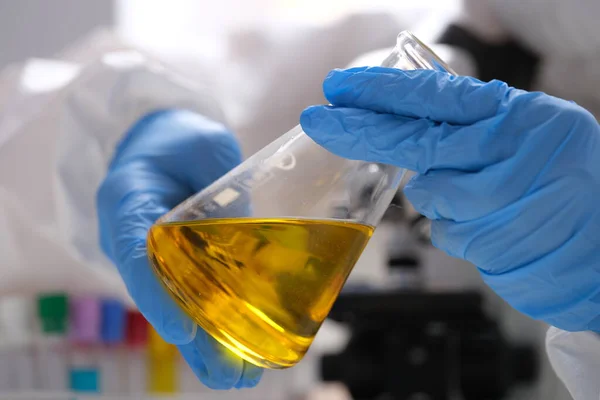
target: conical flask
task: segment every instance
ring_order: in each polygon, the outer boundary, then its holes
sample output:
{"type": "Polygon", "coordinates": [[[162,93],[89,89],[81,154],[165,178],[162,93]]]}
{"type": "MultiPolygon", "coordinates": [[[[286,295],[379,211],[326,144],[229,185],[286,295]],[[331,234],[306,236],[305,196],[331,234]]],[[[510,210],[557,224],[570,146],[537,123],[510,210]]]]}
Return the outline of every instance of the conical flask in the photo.
{"type": "MultiPolygon", "coordinates": [[[[267,146],[204,190],[191,197],[158,220],[148,234],[148,253],[155,272],[174,299],[196,323],[235,354],[258,366],[277,369],[293,366],[303,357],[341,290],[348,276],[397,190],[406,170],[389,165],[368,163],[344,159],[330,153],[315,143],[298,126],[267,146]]],[[[387,57],[381,66],[405,69],[433,69],[451,72],[450,68],[409,32],[402,32],[392,53],[387,57]]]]}

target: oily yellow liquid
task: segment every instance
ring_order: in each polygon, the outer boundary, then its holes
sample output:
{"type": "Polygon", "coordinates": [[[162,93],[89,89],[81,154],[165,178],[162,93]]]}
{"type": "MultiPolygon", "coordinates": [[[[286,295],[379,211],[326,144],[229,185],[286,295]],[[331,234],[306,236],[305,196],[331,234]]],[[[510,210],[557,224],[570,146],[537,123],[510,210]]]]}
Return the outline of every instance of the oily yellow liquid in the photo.
{"type": "Polygon", "coordinates": [[[332,220],[235,218],[231,219],[213,219],[189,222],[158,224],[151,228],[148,239],[148,252],[156,273],[181,307],[204,329],[237,355],[257,365],[268,368],[285,368],[294,365],[302,358],[331,308],[347,277],[373,232],[373,227],[356,223],[332,220]]]}

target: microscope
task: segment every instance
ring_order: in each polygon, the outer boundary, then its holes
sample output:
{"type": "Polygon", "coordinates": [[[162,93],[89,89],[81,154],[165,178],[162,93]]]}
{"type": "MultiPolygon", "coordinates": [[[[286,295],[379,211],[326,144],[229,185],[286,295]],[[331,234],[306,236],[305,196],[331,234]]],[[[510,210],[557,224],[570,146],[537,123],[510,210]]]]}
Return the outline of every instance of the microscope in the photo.
{"type": "MultiPolygon", "coordinates": [[[[426,288],[423,281],[421,259],[418,251],[409,251],[415,244],[398,251],[390,250],[388,260],[389,284],[382,287],[346,286],[331,310],[329,318],[347,326],[351,333],[349,342],[341,353],[325,355],[321,360],[321,378],[326,382],[342,382],[355,400],[505,400],[513,388],[534,383],[538,372],[538,356],[534,348],[511,343],[503,334],[498,322],[485,312],[483,294],[475,290],[434,290],[426,288]]],[[[413,243],[430,246],[428,221],[416,213],[412,213],[399,192],[384,217],[385,222],[405,227],[413,243]]],[[[363,196],[368,196],[369,185],[365,185],[363,196]]],[[[351,214],[351,208],[344,211],[351,214]]]]}
{"type": "Polygon", "coordinates": [[[347,324],[352,332],[350,341],[341,353],[324,356],[321,363],[322,379],[327,382],[344,382],[355,400],[387,399],[392,400],[503,400],[514,386],[535,382],[538,357],[532,348],[513,345],[506,340],[497,323],[483,312],[481,295],[475,292],[431,293],[407,290],[394,292],[345,291],[334,305],[330,316],[333,320],[347,324]]]}

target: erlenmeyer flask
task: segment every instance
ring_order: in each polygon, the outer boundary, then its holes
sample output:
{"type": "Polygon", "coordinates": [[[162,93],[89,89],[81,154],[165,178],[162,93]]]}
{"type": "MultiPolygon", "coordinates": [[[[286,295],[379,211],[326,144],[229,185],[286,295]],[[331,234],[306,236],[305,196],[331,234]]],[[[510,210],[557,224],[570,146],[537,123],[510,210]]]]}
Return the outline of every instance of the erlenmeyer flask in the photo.
{"type": "MultiPolygon", "coordinates": [[[[149,257],[156,273],[176,301],[196,323],[233,352],[251,363],[268,368],[285,368],[295,365],[304,355],[342,288],[348,276],[397,190],[405,171],[394,166],[347,160],[332,154],[313,142],[298,126],[276,140],[204,190],[193,196],[165,215],[151,228],[148,239],[149,257]]],[[[450,68],[409,32],[402,32],[393,51],[381,65],[404,69],[435,69],[451,72],[450,68]]]]}

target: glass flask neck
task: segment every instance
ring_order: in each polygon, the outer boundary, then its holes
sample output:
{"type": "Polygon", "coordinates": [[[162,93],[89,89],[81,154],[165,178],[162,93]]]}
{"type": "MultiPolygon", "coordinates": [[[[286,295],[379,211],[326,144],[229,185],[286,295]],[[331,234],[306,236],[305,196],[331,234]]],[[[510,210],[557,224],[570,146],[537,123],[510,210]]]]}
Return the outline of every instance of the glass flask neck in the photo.
{"type": "Polygon", "coordinates": [[[444,71],[456,75],[452,68],[437,56],[429,47],[424,44],[409,31],[403,31],[398,35],[396,45],[390,54],[381,64],[382,67],[395,68],[406,70],[426,69],[431,70],[444,71]]]}
{"type": "MultiPolygon", "coordinates": [[[[343,159],[329,152],[317,144],[304,133],[301,126],[297,126],[242,163],[227,174],[162,217],[158,223],[223,218],[277,218],[286,217],[312,219],[339,219],[357,222],[371,226],[377,225],[390,205],[403,181],[406,171],[393,165],[343,159]]],[[[398,34],[396,46],[391,53],[380,65],[384,67],[406,70],[425,69],[443,71],[454,74],[451,68],[438,57],[425,45],[408,31],[398,34]]]]}

